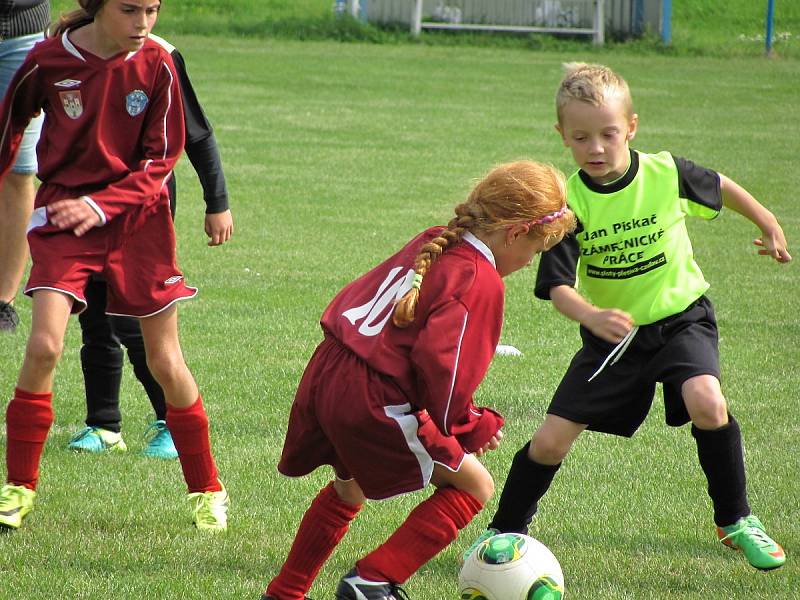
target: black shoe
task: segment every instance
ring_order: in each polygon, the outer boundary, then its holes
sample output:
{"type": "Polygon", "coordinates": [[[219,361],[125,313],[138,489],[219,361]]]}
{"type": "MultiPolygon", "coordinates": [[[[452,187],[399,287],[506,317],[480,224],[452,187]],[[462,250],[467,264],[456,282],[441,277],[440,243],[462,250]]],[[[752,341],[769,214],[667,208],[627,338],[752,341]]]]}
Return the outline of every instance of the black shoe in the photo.
{"type": "Polygon", "coordinates": [[[366,580],[357,575],[356,571],[354,568],[340,580],[336,592],[336,600],[410,600],[405,591],[397,585],[387,582],[377,582],[366,580]]]}
{"type": "Polygon", "coordinates": [[[6,331],[13,332],[19,323],[19,317],[13,306],[9,303],[0,300],[0,331],[6,331]]]}

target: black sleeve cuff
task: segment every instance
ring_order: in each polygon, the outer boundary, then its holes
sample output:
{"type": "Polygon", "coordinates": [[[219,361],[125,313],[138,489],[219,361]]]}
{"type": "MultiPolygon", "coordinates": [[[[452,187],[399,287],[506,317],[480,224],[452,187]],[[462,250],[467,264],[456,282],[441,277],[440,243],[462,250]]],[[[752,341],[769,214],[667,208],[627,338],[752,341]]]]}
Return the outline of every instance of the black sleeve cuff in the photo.
{"type": "Polygon", "coordinates": [[[576,281],[577,265],[580,254],[580,250],[575,233],[570,233],[558,244],[548,251],[542,254],[539,264],[534,292],[535,296],[540,299],[550,300],[550,290],[554,287],[561,285],[575,286],[576,281]]]}

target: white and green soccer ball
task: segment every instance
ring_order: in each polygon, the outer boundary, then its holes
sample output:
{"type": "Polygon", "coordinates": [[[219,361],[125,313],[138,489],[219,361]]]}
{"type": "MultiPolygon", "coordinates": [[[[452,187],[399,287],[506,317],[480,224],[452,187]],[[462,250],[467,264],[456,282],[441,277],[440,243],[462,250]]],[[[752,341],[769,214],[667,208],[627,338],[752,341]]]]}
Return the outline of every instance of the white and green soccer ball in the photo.
{"type": "Polygon", "coordinates": [[[466,559],[459,575],[459,596],[461,600],[561,600],[564,596],[564,578],[559,562],[546,546],[530,536],[510,533],[496,535],[482,542],[466,559]]]}

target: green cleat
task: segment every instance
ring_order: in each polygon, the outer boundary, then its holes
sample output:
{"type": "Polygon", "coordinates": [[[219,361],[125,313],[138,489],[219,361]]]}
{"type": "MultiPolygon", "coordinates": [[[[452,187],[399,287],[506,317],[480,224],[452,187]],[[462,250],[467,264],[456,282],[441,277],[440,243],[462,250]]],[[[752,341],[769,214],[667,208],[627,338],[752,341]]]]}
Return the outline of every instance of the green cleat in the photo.
{"type": "Polygon", "coordinates": [[[0,490],[0,527],[11,529],[18,529],[21,525],[23,519],[32,509],[36,492],[23,486],[19,486],[10,484],[6,484],[0,490]]]}
{"type": "Polygon", "coordinates": [[[751,565],[759,570],[769,570],[781,567],[786,561],[785,553],[781,546],[768,536],[761,521],[753,514],[740,519],[734,524],[724,527],[717,527],[717,532],[721,542],[729,547],[741,550],[751,565]]]}
{"type": "Polygon", "coordinates": [[[126,444],[123,441],[121,433],[115,432],[98,427],[90,426],[83,429],[74,434],[68,444],[67,448],[74,451],[81,452],[101,453],[106,451],[119,452],[123,452],[127,450],[126,444]]]}
{"type": "Polygon", "coordinates": [[[178,454],[177,450],[170,432],[164,420],[156,420],[148,426],[143,436],[150,438],[142,454],[148,457],[169,460],[177,458],[178,454]]]}
{"type": "Polygon", "coordinates": [[[221,532],[227,530],[227,512],[229,505],[229,497],[226,490],[223,485],[222,491],[217,491],[197,492],[188,494],[189,499],[195,501],[195,506],[193,510],[193,522],[197,529],[212,532],[221,532]]]}
{"type": "Polygon", "coordinates": [[[480,534],[463,553],[461,559],[461,563],[465,562],[470,555],[476,550],[479,545],[488,539],[500,533],[498,529],[492,528],[488,528],[480,534]]]}

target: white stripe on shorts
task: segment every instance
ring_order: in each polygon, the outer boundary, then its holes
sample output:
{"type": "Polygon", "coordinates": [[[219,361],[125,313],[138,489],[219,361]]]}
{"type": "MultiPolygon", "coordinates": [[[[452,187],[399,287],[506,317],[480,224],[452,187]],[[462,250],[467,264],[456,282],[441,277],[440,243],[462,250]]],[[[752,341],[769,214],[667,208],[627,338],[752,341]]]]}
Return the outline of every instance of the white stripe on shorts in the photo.
{"type": "Polygon", "coordinates": [[[400,405],[391,405],[384,408],[385,414],[396,421],[400,427],[407,442],[409,448],[415,456],[419,464],[423,479],[423,487],[427,486],[430,482],[434,466],[434,462],[424,446],[417,436],[417,432],[419,425],[416,416],[411,414],[406,414],[411,408],[410,402],[400,405]]]}

